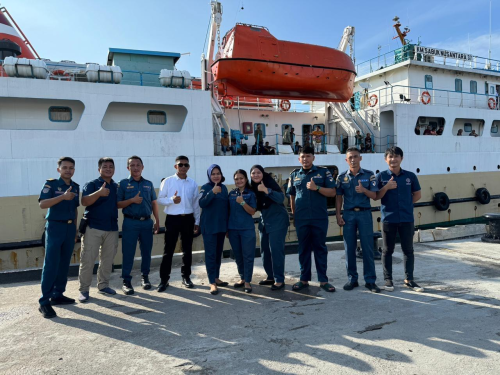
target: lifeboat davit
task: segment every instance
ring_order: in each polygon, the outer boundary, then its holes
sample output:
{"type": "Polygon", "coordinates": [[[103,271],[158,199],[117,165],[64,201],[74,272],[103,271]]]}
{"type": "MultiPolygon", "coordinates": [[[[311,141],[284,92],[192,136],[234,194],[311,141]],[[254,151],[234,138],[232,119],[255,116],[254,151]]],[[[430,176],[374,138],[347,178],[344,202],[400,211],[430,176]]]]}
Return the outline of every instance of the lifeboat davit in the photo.
{"type": "Polygon", "coordinates": [[[221,49],[216,60],[211,67],[214,78],[214,85],[221,96],[251,96],[320,101],[345,102],[351,98],[353,91],[355,75],[355,67],[349,56],[341,51],[331,48],[314,45],[277,40],[265,27],[242,24],[237,24],[234,28],[227,32],[223,39],[221,49]]]}

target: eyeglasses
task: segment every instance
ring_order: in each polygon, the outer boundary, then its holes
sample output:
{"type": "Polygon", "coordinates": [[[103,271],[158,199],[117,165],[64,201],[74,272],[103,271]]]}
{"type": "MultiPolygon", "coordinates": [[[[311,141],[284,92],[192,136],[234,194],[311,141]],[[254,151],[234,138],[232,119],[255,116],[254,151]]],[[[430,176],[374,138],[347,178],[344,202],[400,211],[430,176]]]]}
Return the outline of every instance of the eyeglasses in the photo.
{"type": "Polygon", "coordinates": [[[178,163],[177,166],[180,167],[184,167],[189,168],[190,166],[190,164],[188,163],[178,163]]]}

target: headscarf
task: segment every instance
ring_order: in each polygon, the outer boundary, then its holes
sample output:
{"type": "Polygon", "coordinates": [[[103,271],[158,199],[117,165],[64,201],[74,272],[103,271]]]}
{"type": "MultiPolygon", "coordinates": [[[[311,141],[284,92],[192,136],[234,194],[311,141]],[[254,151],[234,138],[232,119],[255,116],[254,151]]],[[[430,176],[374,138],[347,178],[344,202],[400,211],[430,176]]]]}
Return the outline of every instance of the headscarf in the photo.
{"type": "Polygon", "coordinates": [[[221,180],[219,184],[224,182],[225,180],[225,179],[222,173],[220,166],[216,164],[211,164],[207,171],[208,183],[209,185],[213,187],[215,186],[215,183],[212,182],[211,177],[211,176],[213,169],[217,169],[220,171],[221,175],[221,180]]]}
{"type": "Polygon", "coordinates": [[[264,169],[261,165],[253,165],[250,170],[250,174],[254,169],[258,169],[263,173],[263,178],[261,182],[256,183],[251,179],[251,185],[252,189],[256,195],[257,199],[257,210],[262,211],[263,209],[267,209],[270,205],[276,203],[269,198],[266,194],[258,190],[258,186],[262,181],[266,187],[271,189],[274,191],[282,193],[282,191],[278,184],[264,169]]]}

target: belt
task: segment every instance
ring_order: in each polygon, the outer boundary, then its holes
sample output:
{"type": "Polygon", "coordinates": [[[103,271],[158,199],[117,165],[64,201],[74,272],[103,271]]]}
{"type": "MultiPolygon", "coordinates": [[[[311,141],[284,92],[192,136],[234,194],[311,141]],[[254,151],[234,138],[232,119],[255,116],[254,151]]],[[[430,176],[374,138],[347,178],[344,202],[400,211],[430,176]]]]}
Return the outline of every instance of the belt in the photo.
{"type": "Polygon", "coordinates": [[[131,219],[140,221],[144,221],[150,219],[150,216],[145,216],[141,217],[135,216],[124,214],[124,217],[131,219]]]}
{"type": "Polygon", "coordinates": [[[370,208],[360,207],[355,207],[351,209],[344,209],[347,211],[353,211],[357,212],[362,211],[371,210],[371,206],[370,208]]]}
{"type": "Polygon", "coordinates": [[[58,222],[67,224],[71,224],[75,221],[71,220],[55,220],[49,219],[48,221],[58,222]]]}

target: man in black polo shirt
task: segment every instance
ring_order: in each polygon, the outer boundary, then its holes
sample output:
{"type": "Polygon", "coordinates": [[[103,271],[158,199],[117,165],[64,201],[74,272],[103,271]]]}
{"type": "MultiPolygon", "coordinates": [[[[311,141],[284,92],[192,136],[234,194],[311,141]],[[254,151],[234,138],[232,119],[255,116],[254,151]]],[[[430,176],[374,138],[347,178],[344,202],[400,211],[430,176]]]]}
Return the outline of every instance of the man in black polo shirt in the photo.
{"type": "Polygon", "coordinates": [[[421,197],[421,189],[417,178],[414,173],[404,170],[400,166],[403,159],[403,152],[401,148],[393,146],[385,151],[385,160],[390,169],[377,173],[376,180],[379,190],[376,195],[375,201],[381,199],[381,211],[383,226],[382,232],[384,244],[382,258],[386,291],[394,291],[392,276],[392,258],[398,233],[401,240],[401,245],[404,256],[404,268],[406,277],[404,281],[405,286],[419,293],[425,291],[413,280],[414,262],[413,244],[414,226],[413,206],[421,197]]]}
{"type": "Polygon", "coordinates": [[[95,261],[99,256],[99,265],[97,277],[97,286],[100,294],[113,295],[117,292],[109,287],[109,279],[111,274],[113,261],[117,251],[118,241],[118,228],[117,185],[112,178],[116,169],[112,158],[105,157],[99,159],[98,170],[100,177],[85,184],[83,190],[82,205],[86,207],[85,216],[87,220],[87,227],[82,239],[82,245],[79,274],[80,290],[79,302],[88,302],[90,288],[95,261]]]}

